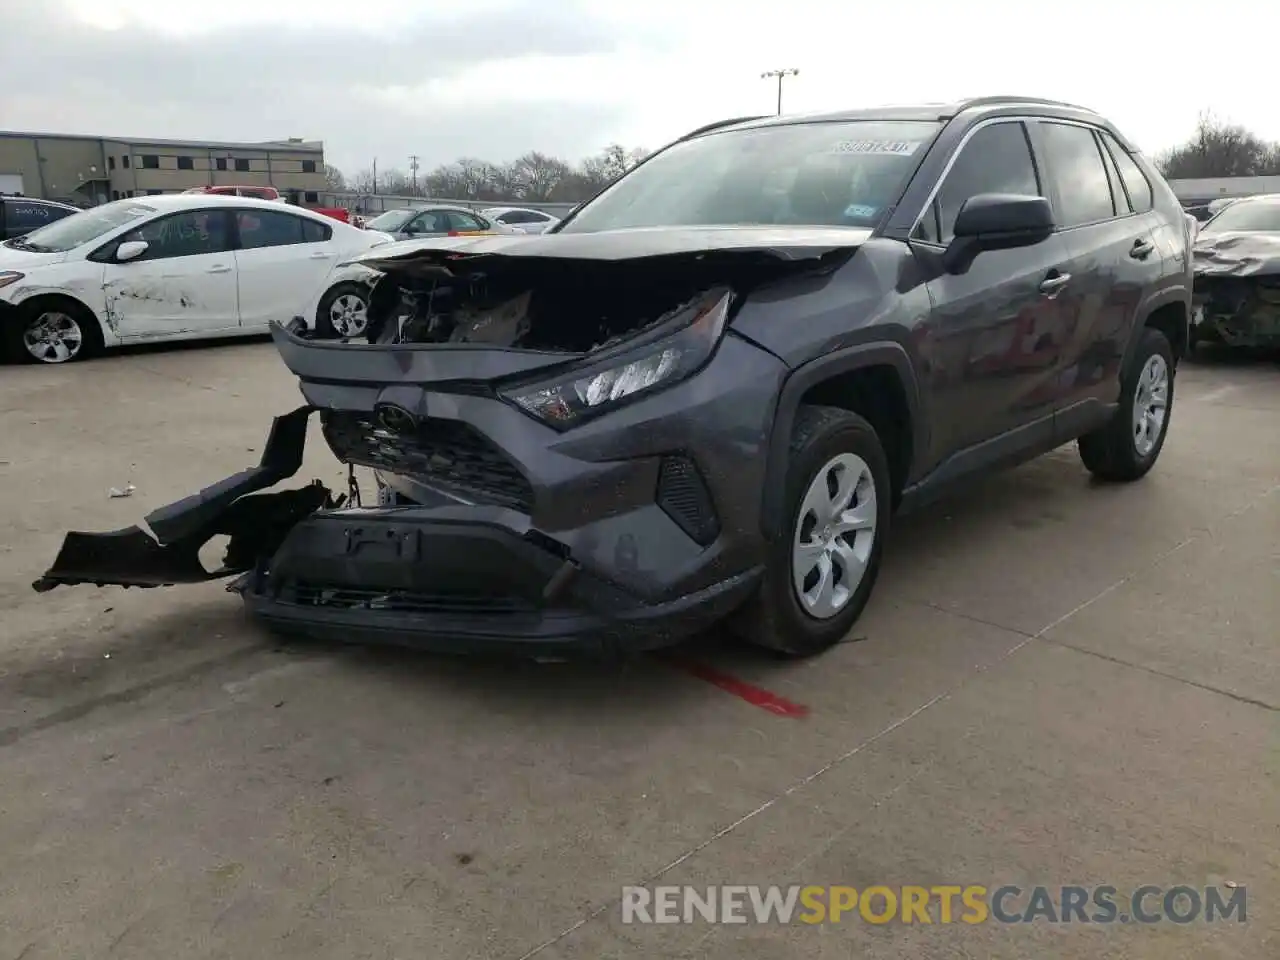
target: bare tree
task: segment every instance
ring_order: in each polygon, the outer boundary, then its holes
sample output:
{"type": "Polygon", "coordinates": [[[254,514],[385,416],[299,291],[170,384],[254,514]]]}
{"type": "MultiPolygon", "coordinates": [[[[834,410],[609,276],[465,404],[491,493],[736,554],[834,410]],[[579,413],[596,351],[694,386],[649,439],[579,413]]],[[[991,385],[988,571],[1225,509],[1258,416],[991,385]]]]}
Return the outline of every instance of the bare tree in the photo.
{"type": "Polygon", "coordinates": [[[1267,142],[1242,126],[1217,120],[1211,113],[1200,115],[1194,134],[1186,143],[1167,152],[1156,161],[1166,178],[1175,179],[1217,178],[1270,175],[1280,172],[1280,145],[1267,142]]]}
{"type": "Polygon", "coordinates": [[[337,168],[331,165],[326,164],[324,167],[324,173],[327,189],[334,192],[343,192],[347,190],[347,185],[346,180],[342,172],[337,168]]]}

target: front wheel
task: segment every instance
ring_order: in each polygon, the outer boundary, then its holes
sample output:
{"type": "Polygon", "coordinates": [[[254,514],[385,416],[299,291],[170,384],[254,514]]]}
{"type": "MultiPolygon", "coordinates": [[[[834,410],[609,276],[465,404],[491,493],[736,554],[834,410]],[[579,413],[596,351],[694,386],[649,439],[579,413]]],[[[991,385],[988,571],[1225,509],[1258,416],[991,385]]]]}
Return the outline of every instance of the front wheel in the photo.
{"type": "Polygon", "coordinates": [[[1164,444],[1173,407],[1175,362],[1169,340],[1159,329],[1147,328],[1142,333],[1137,348],[1124,375],[1119,407],[1111,421],[1103,427],[1080,438],[1078,442],[1079,453],[1086,468],[1099,479],[1114,482],[1132,482],[1142,477],[1154,466],[1164,444]]]}
{"type": "Polygon", "coordinates": [[[757,594],[735,618],[735,629],[752,643],[796,657],[818,654],[842,640],[865,609],[877,576],[892,509],[887,457],[874,429],[864,418],[840,408],[803,405],[798,412],[792,436],[786,489],[788,526],[770,548],[764,579],[757,594]]]}
{"type": "Polygon", "coordinates": [[[369,288],[363,284],[352,282],[342,282],[331,287],[320,300],[317,310],[316,331],[319,337],[327,339],[358,337],[364,333],[368,324],[369,288]]]}
{"type": "Polygon", "coordinates": [[[5,352],[10,360],[21,363],[63,364],[92,357],[102,349],[103,343],[97,321],[87,309],[75,303],[51,301],[37,301],[20,309],[16,321],[8,323],[4,333],[5,352]]]}

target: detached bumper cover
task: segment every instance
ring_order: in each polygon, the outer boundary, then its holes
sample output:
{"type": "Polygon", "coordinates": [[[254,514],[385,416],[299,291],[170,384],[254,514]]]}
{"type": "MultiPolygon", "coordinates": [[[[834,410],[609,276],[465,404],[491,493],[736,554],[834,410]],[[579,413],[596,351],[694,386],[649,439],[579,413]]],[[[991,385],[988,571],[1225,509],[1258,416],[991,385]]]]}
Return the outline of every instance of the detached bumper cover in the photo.
{"type": "Polygon", "coordinates": [[[320,512],[294,527],[269,564],[242,577],[234,586],[252,613],[280,631],[333,640],[394,644],[447,652],[517,652],[531,647],[603,654],[665,646],[711,625],[743,601],[758,578],[755,570],[666,604],[648,604],[583,571],[560,543],[530,529],[524,515],[502,509],[470,506],[410,507],[320,512]]]}
{"type": "Polygon", "coordinates": [[[602,655],[667,645],[706,628],[729,613],[747,597],[761,574],[755,568],[666,602],[646,602],[621,587],[584,571],[567,545],[533,528],[526,514],[499,506],[464,505],[345,507],[318,481],[302,488],[269,493],[258,492],[296,473],[301,464],[311,406],[275,419],[260,464],[146,516],[152,536],[139,526],[103,533],[69,532],[52,567],[32,585],[40,593],[60,585],[85,584],[151,587],[208,581],[243,574],[230,588],[241,595],[248,611],[279,631],[345,642],[389,643],[445,652],[577,652],[602,655]],[[216,534],[231,538],[221,568],[209,572],[201,563],[197,551],[216,534]]]}

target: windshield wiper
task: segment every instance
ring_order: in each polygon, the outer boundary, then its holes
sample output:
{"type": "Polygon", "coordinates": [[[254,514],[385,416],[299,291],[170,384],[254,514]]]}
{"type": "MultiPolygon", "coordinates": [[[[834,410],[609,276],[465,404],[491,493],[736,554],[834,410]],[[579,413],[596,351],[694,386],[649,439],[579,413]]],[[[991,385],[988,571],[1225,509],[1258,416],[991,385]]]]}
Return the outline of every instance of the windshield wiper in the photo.
{"type": "Polygon", "coordinates": [[[11,246],[21,249],[33,252],[54,252],[52,248],[31,242],[24,237],[19,237],[11,241],[11,246]]]}

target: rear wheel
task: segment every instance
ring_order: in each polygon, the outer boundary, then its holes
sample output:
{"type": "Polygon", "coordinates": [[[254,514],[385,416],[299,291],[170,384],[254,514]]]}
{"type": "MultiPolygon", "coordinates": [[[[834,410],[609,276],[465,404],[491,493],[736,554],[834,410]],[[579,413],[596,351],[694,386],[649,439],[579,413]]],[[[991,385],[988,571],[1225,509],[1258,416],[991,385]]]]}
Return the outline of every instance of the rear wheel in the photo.
{"type": "Polygon", "coordinates": [[[34,301],[20,309],[16,321],[7,324],[4,332],[5,352],[11,361],[25,363],[61,364],[89,358],[101,351],[103,343],[100,329],[96,320],[87,308],[75,302],[58,299],[46,299],[34,301]]]}
{"type": "Polygon", "coordinates": [[[863,418],[844,409],[805,405],[799,410],[792,436],[787,484],[788,524],[783,535],[771,546],[764,579],[754,599],[735,617],[734,628],[750,642],[793,656],[809,656],[822,652],[843,639],[864,610],[877,577],[892,508],[887,458],[874,428],[863,418]]]}
{"type": "Polygon", "coordinates": [[[1131,482],[1144,476],[1156,462],[1165,441],[1173,405],[1175,365],[1172,349],[1166,336],[1156,328],[1145,328],[1124,377],[1119,407],[1111,421],[1105,426],[1080,438],[1078,442],[1080,456],[1086,468],[1100,479],[1116,482],[1131,482]]]}
{"type": "Polygon", "coordinates": [[[323,338],[348,338],[362,335],[368,326],[369,286],[353,282],[344,282],[335,285],[324,294],[318,306],[316,320],[316,333],[323,338]]]}

